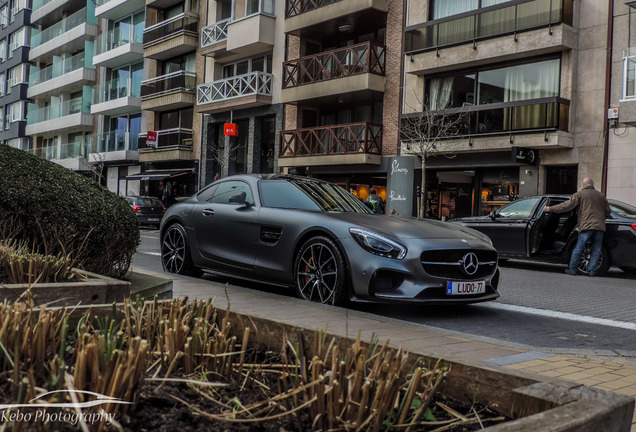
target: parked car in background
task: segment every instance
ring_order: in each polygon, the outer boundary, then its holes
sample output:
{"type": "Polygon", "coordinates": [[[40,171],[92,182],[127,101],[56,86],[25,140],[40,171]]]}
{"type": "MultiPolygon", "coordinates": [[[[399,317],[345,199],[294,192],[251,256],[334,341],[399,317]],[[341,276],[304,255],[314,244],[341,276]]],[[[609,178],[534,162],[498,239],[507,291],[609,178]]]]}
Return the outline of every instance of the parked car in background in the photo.
{"type": "MultiPolygon", "coordinates": [[[[452,223],[477,230],[489,236],[501,258],[518,258],[549,262],[568,264],[578,237],[577,216],[576,211],[558,214],[543,212],[544,207],[556,205],[569,199],[570,195],[541,195],[527,197],[513,202],[486,216],[453,219],[452,223]]],[[[618,200],[609,200],[611,215],[606,221],[606,229],[598,274],[603,274],[613,265],[629,273],[636,273],[636,207],[618,200]]],[[[589,261],[590,245],[588,244],[584,252],[583,259],[579,267],[579,273],[586,274],[589,261]]]]}
{"type": "Polygon", "coordinates": [[[321,180],[288,175],[239,175],[225,178],[213,183],[185,201],[171,206],[164,217],[161,229],[161,257],[164,270],[172,273],[198,275],[204,271],[291,287],[300,298],[327,304],[341,304],[349,300],[386,302],[435,303],[471,303],[497,299],[499,275],[497,254],[487,237],[475,231],[441,222],[374,214],[357,198],[341,187],[321,180]]]}
{"type": "Polygon", "coordinates": [[[126,199],[130,205],[134,213],[137,215],[140,225],[151,225],[158,228],[165,213],[165,208],[162,202],[158,198],[149,196],[125,196],[126,199]]]}

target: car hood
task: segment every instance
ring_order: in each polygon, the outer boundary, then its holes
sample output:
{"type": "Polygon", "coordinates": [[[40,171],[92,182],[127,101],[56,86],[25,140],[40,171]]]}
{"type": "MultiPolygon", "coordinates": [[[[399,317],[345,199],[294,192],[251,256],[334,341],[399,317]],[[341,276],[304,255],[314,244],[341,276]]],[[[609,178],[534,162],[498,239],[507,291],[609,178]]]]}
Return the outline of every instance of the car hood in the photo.
{"type": "Polygon", "coordinates": [[[461,226],[433,220],[420,219],[412,217],[391,216],[351,213],[329,213],[329,216],[349,223],[353,226],[363,227],[389,236],[398,239],[458,239],[467,238],[467,236],[484,240],[483,235],[469,228],[461,227],[461,226]]]}

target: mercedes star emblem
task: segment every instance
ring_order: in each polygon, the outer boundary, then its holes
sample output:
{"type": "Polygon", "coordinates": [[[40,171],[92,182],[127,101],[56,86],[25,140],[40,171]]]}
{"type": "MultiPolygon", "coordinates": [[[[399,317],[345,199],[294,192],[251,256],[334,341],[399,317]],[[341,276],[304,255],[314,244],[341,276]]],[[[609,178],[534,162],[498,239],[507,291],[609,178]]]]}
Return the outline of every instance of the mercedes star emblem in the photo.
{"type": "Polygon", "coordinates": [[[461,263],[462,264],[464,273],[470,276],[474,275],[477,271],[479,265],[477,256],[471,252],[463,256],[461,263]]]}

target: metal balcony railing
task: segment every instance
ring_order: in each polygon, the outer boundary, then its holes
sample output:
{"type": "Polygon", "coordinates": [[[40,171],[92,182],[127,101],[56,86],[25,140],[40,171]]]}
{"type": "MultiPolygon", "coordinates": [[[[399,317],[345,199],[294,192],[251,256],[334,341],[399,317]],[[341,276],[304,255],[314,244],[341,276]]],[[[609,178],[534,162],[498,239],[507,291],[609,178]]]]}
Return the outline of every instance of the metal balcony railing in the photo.
{"type": "Polygon", "coordinates": [[[145,28],[143,36],[143,43],[148,44],[160,41],[183,32],[189,32],[195,35],[198,33],[198,19],[190,14],[185,12],[170,19],[166,20],[145,28]]]}
{"type": "Polygon", "coordinates": [[[244,96],[253,95],[257,95],[272,96],[272,83],[273,75],[268,73],[258,71],[216,81],[210,83],[202,84],[197,87],[197,105],[199,105],[227,100],[244,96]]]}
{"type": "Polygon", "coordinates": [[[358,123],[318,127],[285,131],[281,131],[280,157],[311,156],[360,153],[375,154],[381,154],[382,125],[364,122],[358,123]]]}
{"type": "Polygon", "coordinates": [[[371,73],[381,75],[385,75],[386,51],[384,46],[369,42],[324,52],[285,62],[283,66],[283,88],[289,88],[307,84],[361,74],[371,73]]]}
{"type": "MultiPolygon", "coordinates": [[[[192,147],[193,143],[193,133],[192,129],[173,128],[173,129],[161,130],[157,131],[157,148],[176,147],[192,147]]],[[[146,134],[140,134],[138,138],[138,149],[140,150],[156,148],[147,145],[146,140],[146,134]]]]}
{"type": "Polygon", "coordinates": [[[136,97],[140,97],[140,87],[131,85],[131,80],[122,80],[117,78],[100,84],[98,87],[98,103],[106,102],[129,96],[136,97]]]}
{"type": "Polygon", "coordinates": [[[87,7],[80,10],[65,18],[61,21],[39,32],[33,30],[31,41],[31,47],[32,49],[41,45],[87,22],[87,7]]]}
{"type": "Polygon", "coordinates": [[[311,10],[312,10],[341,1],[343,0],[288,0],[286,7],[286,18],[289,18],[311,10]]]}
{"type": "MultiPolygon", "coordinates": [[[[569,131],[569,109],[570,101],[559,97],[548,97],[536,99],[488,104],[434,111],[432,115],[439,112],[440,118],[445,115],[453,124],[453,130],[448,130],[448,137],[452,138],[476,136],[505,135],[512,133],[517,133],[556,130],[569,131]]],[[[439,122],[431,121],[413,122],[403,118],[402,122],[409,122],[403,129],[415,127],[419,124],[422,127],[439,125],[439,122]]],[[[406,117],[417,117],[422,115],[418,113],[405,116],[406,117]]],[[[409,139],[405,135],[403,139],[409,139]]]]}
{"type": "Polygon", "coordinates": [[[84,60],[85,60],[85,56],[83,52],[65,59],[58,64],[55,64],[42,69],[32,67],[29,77],[29,85],[33,86],[50,80],[74,71],[86,66],[85,65],[84,60]]]}
{"type": "Polygon", "coordinates": [[[232,21],[231,17],[210,25],[203,28],[201,34],[201,49],[206,47],[217,43],[227,39],[227,30],[229,25],[232,21]]]}
{"type": "Polygon", "coordinates": [[[129,150],[136,151],[138,144],[139,132],[135,133],[120,131],[111,131],[96,135],[94,140],[95,144],[90,152],[96,152],[101,153],[108,152],[129,150]]]}
{"type": "Polygon", "coordinates": [[[194,92],[196,87],[196,74],[192,72],[182,71],[172,73],[168,74],[142,81],[141,86],[141,98],[152,97],[179,91],[184,92],[194,92]]]}
{"type": "Polygon", "coordinates": [[[405,37],[405,52],[410,53],[442,48],[486,39],[539,28],[551,27],[562,23],[572,25],[573,5],[573,0],[534,0],[522,2],[514,2],[513,6],[506,2],[492,6],[473,10],[459,14],[433,20],[406,28],[405,37]]]}
{"type": "Polygon", "coordinates": [[[63,117],[79,113],[90,113],[90,108],[91,104],[90,100],[86,100],[82,97],[69,100],[62,103],[37,109],[32,109],[28,111],[27,122],[29,125],[45,121],[52,120],[63,117]]]}

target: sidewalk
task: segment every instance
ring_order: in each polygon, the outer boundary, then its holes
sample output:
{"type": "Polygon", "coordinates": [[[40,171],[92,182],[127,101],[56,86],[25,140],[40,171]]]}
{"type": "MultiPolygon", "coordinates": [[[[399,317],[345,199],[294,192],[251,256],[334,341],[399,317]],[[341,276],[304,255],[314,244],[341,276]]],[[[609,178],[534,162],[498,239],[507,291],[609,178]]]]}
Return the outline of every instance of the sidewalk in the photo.
{"type": "MultiPolygon", "coordinates": [[[[374,334],[383,342],[389,339],[392,346],[402,347],[407,351],[441,357],[450,355],[457,360],[479,361],[511,369],[534,373],[545,376],[558,378],[630,396],[636,396],[636,366],[626,366],[614,363],[577,358],[573,356],[549,354],[516,347],[508,347],[491,340],[484,342],[473,336],[422,325],[340,308],[311,303],[289,296],[285,296],[234,286],[226,290],[224,285],[213,281],[169,275],[173,278],[173,298],[188,296],[191,300],[214,298],[214,304],[220,308],[229,308],[233,311],[264,318],[275,319],[286,324],[326,330],[339,336],[355,338],[361,332],[363,340],[369,341],[374,334]]],[[[167,274],[134,269],[140,272],[163,277],[167,274]]],[[[636,432],[636,423],[633,419],[631,431],[636,432]]]]}

